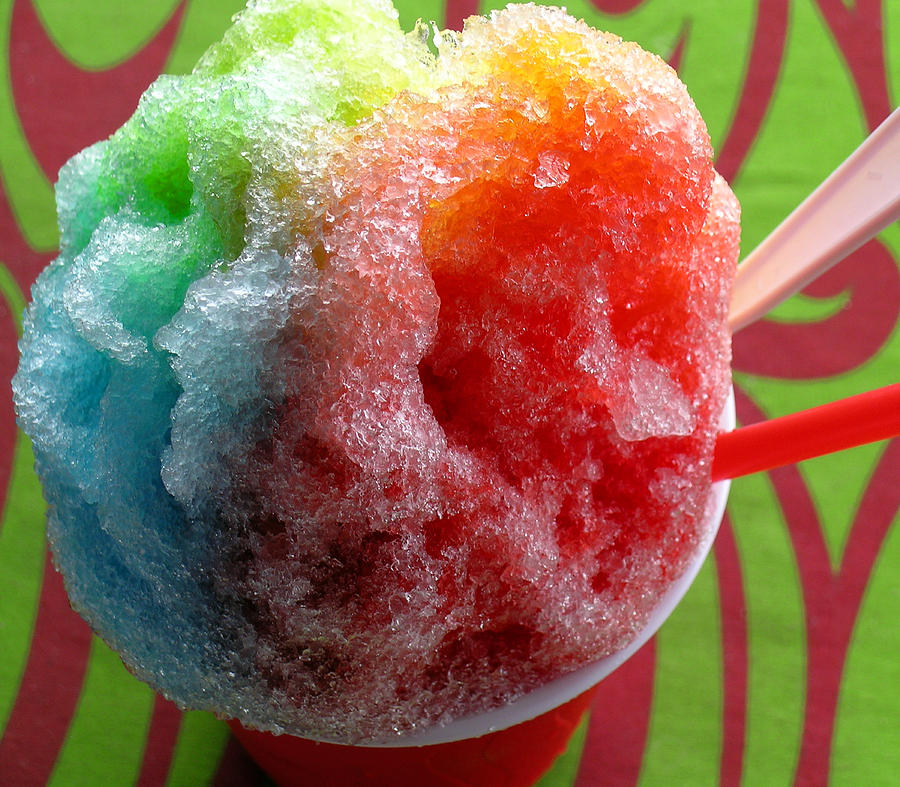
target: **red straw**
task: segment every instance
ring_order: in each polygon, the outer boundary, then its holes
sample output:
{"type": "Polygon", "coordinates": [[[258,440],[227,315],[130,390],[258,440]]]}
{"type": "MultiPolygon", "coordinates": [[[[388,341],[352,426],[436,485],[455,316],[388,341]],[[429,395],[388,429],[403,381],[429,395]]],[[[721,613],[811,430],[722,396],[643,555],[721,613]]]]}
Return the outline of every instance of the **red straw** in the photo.
{"type": "Polygon", "coordinates": [[[900,383],[888,386],[821,406],[720,434],[717,439],[712,471],[713,481],[733,478],[778,467],[814,457],[900,435],[900,383]]]}

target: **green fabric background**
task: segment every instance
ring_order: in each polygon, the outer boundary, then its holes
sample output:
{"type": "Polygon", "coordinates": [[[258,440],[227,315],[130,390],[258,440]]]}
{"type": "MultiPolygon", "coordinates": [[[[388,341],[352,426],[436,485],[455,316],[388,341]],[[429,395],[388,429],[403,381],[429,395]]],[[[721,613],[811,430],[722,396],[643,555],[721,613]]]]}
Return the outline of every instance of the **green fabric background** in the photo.
{"type": "MultiPolygon", "coordinates": [[[[709,560],[687,598],[655,640],[652,700],[637,780],[642,785],[741,783],[751,785],[830,782],[836,785],[893,784],[900,778],[900,589],[900,550],[894,493],[900,465],[882,443],[811,461],[782,475],[759,475],[734,482],[728,510],[739,570],[709,560]],[[827,683],[818,665],[824,662],[838,679],[833,735],[822,733],[822,707],[809,699],[827,683]],[[827,618],[860,585],[861,598],[844,664],[842,633],[827,618]],[[743,593],[746,618],[722,606],[721,589],[724,570],[743,593]],[[876,557],[870,573],[863,562],[844,565],[844,555],[861,538],[876,557]],[[736,659],[722,621],[743,630],[747,646],[736,659]],[[801,758],[804,742],[826,759],[824,773],[801,758]],[[787,488],[808,494],[809,508],[788,495],[787,488]],[[734,702],[733,687],[744,688],[744,701],[734,702]]],[[[743,248],[749,251],[865,137],[880,112],[894,106],[900,67],[900,3],[830,0],[585,2],[572,0],[568,11],[678,62],[678,69],[706,120],[717,151],[725,146],[743,107],[758,107],[761,120],[735,164],[732,184],[743,205],[743,248]],[[755,42],[770,17],[785,36],[771,96],[753,93],[750,63],[755,42]],[[604,14],[598,7],[631,9],[604,14]]],[[[88,75],[114,69],[137,55],[181,7],[184,14],[164,69],[185,72],[243,3],[238,0],[141,0],[0,0],[0,193],[12,212],[0,221],[0,288],[5,300],[3,343],[8,356],[27,295],[23,290],[57,243],[51,180],[36,157],[15,91],[11,52],[27,52],[31,42],[17,37],[16,16],[33,3],[43,27],[64,58],[88,75]]],[[[870,319],[854,272],[855,257],[844,264],[846,283],[824,297],[796,296],[769,316],[785,341],[746,340],[735,364],[735,383],[748,402],[768,418],[896,381],[900,338],[889,298],[870,319]],[[793,343],[801,328],[843,315],[858,315],[855,329],[838,341],[847,359],[829,372],[829,346],[793,343]],[[774,373],[762,359],[771,355],[791,370],[793,353],[799,373],[774,373]],[[804,372],[800,358],[812,358],[825,373],[804,372]],[[876,323],[888,326],[872,340],[864,328],[876,323]]],[[[136,784],[144,767],[145,745],[155,706],[153,693],[127,673],[116,656],[95,638],[73,716],[50,769],[50,784],[136,784]]],[[[43,506],[27,441],[17,437],[0,527],[0,737],[13,713],[30,654],[45,568],[43,506]]],[[[223,763],[237,763],[233,783],[260,783],[261,776],[230,754],[227,728],[206,713],[184,713],[163,781],[169,786],[223,782],[223,763]]],[[[595,755],[589,725],[616,725],[618,707],[597,705],[556,765],[541,782],[542,787],[629,783],[622,771],[584,768],[584,760],[595,755]]],[[[405,0],[398,4],[406,28],[420,18],[455,21],[474,4],[405,0]]],[[[879,239],[894,271],[879,268],[889,295],[897,281],[900,229],[895,224],[879,239]]],[[[15,766],[0,743],[0,782],[15,766]]],[[[14,429],[8,403],[1,429],[14,429]]],[[[30,79],[53,80],[54,73],[34,73],[30,79]]],[[[482,3],[481,12],[506,4],[482,3]]],[[[50,706],[55,686],[47,685],[50,706]]]]}

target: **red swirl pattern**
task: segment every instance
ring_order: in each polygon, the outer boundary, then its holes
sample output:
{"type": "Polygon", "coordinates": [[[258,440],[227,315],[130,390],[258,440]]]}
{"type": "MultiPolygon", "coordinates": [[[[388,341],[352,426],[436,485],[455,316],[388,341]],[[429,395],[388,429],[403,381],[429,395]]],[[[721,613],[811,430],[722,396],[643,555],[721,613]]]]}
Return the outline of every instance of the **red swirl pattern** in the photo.
{"type": "Polygon", "coordinates": [[[74,153],[108,136],[128,119],[141,94],[162,70],[179,29],[186,4],[183,0],[163,27],[147,45],[126,61],[108,70],[90,71],[77,67],[59,51],[47,33],[31,0],[14,0],[10,36],[10,75],[18,117],[31,149],[48,178],[55,180],[58,170],[74,153]],[[53,75],[53,79],[35,79],[34,74],[53,75]],[[117,102],[109,102],[109,95],[117,95],[117,102]]]}
{"type": "MultiPolygon", "coordinates": [[[[882,454],[860,500],[838,569],[833,569],[810,488],[795,467],[773,471],[769,477],[786,520],[798,572],[805,614],[806,686],[802,738],[793,780],[797,785],[828,783],[838,701],[851,636],[873,568],[900,505],[900,443],[892,442],[882,454]]],[[[75,151],[109,134],[128,117],[139,95],[164,65],[182,25],[188,2],[183,0],[149,42],[124,62],[106,71],[86,71],[75,65],[52,43],[31,0],[13,0],[10,20],[8,65],[16,115],[35,161],[49,179],[75,151]]],[[[900,310],[900,277],[895,259],[882,241],[868,243],[804,291],[814,299],[847,295],[847,307],[821,321],[797,325],[764,320],[743,331],[734,342],[734,367],[742,372],[785,380],[811,380],[847,373],[874,359],[894,332],[900,310]]],[[[50,778],[78,701],[91,646],[89,629],[69,610],[60,578],[47,560],[28,660],[0,745],[0,773],[7,784],[43,784],[50,778]],[[55,687],[52,696],[44,690],[49,680],[55,687]]],[[[595,699],[576,785],[632,785],[638,781],[647,743],[657,656],[652,642],[599,687],[595,699]]],[[[724,666],[720,784],[739,785],[744,768],[749,673],[747,595],[741,556],[727,518],[715,546],[724,666]]],[[[789,30],[789,0],[758,0],[750,49],[735,112],[720,150],[717,167],[730,180],[738,179],[771,107],[783,65],[789,30]]],[[[817,7],[846,64],[868,129],[874,128],[890,111],[884,33],[885,8],[882,0],[817,0],[817,7]]],[[[158,698],[150,720],[138,783],[143,787],[166,783],[183,718],[179,710],[158,698]]],[[[23,236],[0,181],[0,258],[19,287],[25,292],[52,255],[32,249],[23,236]]],[[[0,317],[0,371],[6,390],[0,404],[0,491],[9,486],[15,437],[9,382],[16,366],[16,324],[7,302],[0,317]]],[[[262,784],[262,777],[232,740],[222,754],[215,785],[262,784]]],[[[460,28],[463,18],[478,11],[478,0],[447,0],[444,21],[448,27],[460,28]]],[[[643,0],[590,0],[595,8],[611,15],[639,11],[643,0]]],[[[745,424],[763,418],[762,410],[746,391],[737,390],[738,416],[745,424]]],[[[677,67],[691,42],[691,20],[686,17],[670,61],[677,67]]]]}

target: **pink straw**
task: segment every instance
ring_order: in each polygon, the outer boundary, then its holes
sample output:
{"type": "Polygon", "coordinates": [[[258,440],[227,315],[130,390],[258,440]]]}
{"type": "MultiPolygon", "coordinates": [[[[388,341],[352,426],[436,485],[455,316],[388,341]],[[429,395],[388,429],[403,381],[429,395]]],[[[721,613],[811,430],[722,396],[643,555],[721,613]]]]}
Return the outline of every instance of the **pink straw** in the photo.
{"type": "Polygon", "coordinates": [[[898,383],[807,410],[718,434],[711,477],[716,481],[768,470],[803,460],[900,435],[900,383],[898,383]]]}
{"type": "Polygon", "coordinates": [[[729,320],[732,330],[736,331],[764,315],[773,307],[800,289],[900,217],[900,109],[896,109],[864,142],[861,146],[740,264],[734,284],[729,320]]]}

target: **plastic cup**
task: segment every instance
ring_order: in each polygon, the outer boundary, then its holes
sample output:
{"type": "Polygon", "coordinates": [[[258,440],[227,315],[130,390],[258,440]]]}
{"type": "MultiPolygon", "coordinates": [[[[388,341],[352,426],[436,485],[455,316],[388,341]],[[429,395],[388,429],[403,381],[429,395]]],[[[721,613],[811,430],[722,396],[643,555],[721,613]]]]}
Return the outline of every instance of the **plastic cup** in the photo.
{"type": "Polygon", "coordinates": [[[589,691],[534,719],[483,736],[434,745],[410,746],[350,746],[249,730],[233,720],[229,723],[234,734],[259,766],[281,787],[424,787],[531,787],[562,752],[588,708],[593,692],[589,691]]]}
{"type": "MultiPolygon", "coordinates": [[[[726,480],[715,483],[707,514],[706,534],[687,569],[660,598],[647,623],[626,648],[554,680],[497,709],[467,717],[412,735],[359,745],[346,745],[334,741],[306,739],[245,729],[238,721],[230,722],[231,730],[258,764],[282,787],[309,787],[327,784],[336,787],[418,787],[423,784],[432,787],[530,787],[550,766],[563,749],[589,706],[594,687],[644,645],[656,632],[685,595],[706,558],[724,514],[730,483],[726,480]]],[[[720,422],[723,431],[735,428],[734,399],[730,396],[720,422]]]]}

